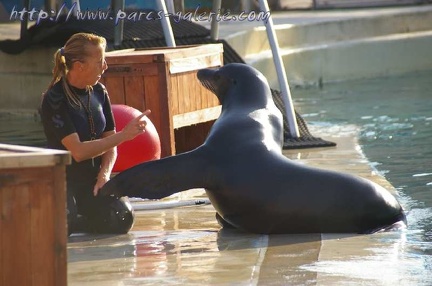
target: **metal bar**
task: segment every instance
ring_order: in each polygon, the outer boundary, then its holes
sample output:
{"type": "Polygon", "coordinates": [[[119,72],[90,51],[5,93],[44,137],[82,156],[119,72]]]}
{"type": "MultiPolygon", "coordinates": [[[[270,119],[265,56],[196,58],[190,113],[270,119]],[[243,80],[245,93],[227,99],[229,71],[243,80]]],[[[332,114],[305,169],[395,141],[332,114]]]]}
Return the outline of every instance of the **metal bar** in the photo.
{"type": "Polygon", "coordinates": [[[156,0],[157,6],[159,10],[164,12],[163,13],[164,17],[162,17],[161,22],[164,34],[165,39],[168,47],[176,47],[175,40],[172,30],[172,29],[168,15],[167,9],[164,0],[156,0]]]}
{"type": "MultiPolygon", "coordinates": [[[[283,63],[282,58],[280,54],[278,42],[274,29],[273,21],[271,15],[266,23],[265,21],[266,30],[268,38],[271,48],[274,62],[281,90],[282,95],[282,99],[284,103],[285,107],[285,111],[287,118],[291,135],[294,139],[300,137],[297,122],[293,105],[290,91],[286,74],[283,63]]],[[[260,9],[262,12],[266,12],[270,11],[267,0],[259,0],[260,9]]]]}
{"type": "Polygon", "coordinates": [[[147,210],[151,210],[166,209],[179,207],[190,206],[196,206],[207,205],[211,204],[210,200],[206,198],[202,198],[204,199],[195,200],[191,200],[169,201],[147,201],[143,200],[141,203],[139,200],[135,201],[131,201],[133,209],[136,211],[147,210]]]}
{"type": "Polygon", "coordinates": [[[180,11],[181,13],[185,13],[185,9],[184,0],[174,0],[174,5],[177,11],[180,11]]]}
{"type": "MultiPolygon", "coordinates": [[[[120,19],[118,23],[114,28],[114,46],[116,47],[120,46],[123,40],[124,20],[120,19]]],[[[113,9],[114,13],[118,13],[119,10],[124,12],[125,8],[125,0],[112,0],[111,4],[113,9]]]]}
{"type": "MultiPolygon", "coordinates": [[[[28,20],[28,13],[24,13],[24,16],[22,22],[21,20],[20,33],[20,38],[21,40],[27,37],[28,31],[27,32],[28,20]]],[[[23,3],[23,8],[27,11],[31,10],[30,9],[30,0],[24,0],[23,3]]]]}
{"type": "Polygon", "coordinates": [[[221,8],[221,0],[213,0],[212,6],[212,10],[213,14],[211,21],[211,29],[210,36],[211,40],[215,41],[218,40],[219,34],[219,23],[216,19],[215,14],[219,13],[219,12],[221,8]]]}
{"type": "Polygon", "coordinates": [[[249,0],[240,0],[240,6],[241,11],[247,12],[251,11],[252,5],[251,1],[249,0]]]}
{"type": "Polygon", "coordinates": [[[174,1],[172,0],[165,0],[166,2],[167,11],[171,14],[175,14],[175,10],[174,1]]]}

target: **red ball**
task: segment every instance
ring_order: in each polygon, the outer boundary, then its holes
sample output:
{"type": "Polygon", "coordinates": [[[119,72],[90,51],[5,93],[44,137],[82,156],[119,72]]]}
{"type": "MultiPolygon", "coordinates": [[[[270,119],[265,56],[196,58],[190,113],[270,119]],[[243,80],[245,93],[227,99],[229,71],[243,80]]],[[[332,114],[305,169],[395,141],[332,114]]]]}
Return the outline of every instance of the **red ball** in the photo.
{"type": "MultiPolygon", "coordinates": [[[[147,122],[144,132],[138,135],[133,139],[122,143],[117,147],[117,159],[113,168],[113,172],[120,172],[143,162],[160,159],[161,153],[161,148],[160,139],[156,129],[148,117],[145,116],[141,119],[147,122]]],[[[130,106],[119,104],[113,104],[112,109],[115,121],[117,131],[121,131],[131,120],[142,114],[142,112],[130,106]]]]}

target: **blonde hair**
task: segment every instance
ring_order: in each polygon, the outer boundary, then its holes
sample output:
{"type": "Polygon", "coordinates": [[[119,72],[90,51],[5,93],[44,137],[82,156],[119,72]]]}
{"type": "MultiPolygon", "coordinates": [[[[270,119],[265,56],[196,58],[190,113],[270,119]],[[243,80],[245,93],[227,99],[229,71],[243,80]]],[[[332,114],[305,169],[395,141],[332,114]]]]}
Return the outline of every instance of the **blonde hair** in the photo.
{"type": "MultiPolygon", "coordinates": [[[[78,61],[83,62],[90,56],[89,50],[88,48],[90,45],[95,46],[101,45],[105,50],[106,44],[106,38],[90,33],[76,33],[70,37],[63,47],[57,50],[54,55],[54,60],[53,77],[49,85],[47,90],[51,89],[57,82],[61,80],[64,91],[68,100],[72,105],[81,106],[81,103],[75,93],[71,89],[67,81],[66,77],[74,62],[78,61]]],[[[87,89],[91,90],[92,86],[87,86],[87,89]]]]}

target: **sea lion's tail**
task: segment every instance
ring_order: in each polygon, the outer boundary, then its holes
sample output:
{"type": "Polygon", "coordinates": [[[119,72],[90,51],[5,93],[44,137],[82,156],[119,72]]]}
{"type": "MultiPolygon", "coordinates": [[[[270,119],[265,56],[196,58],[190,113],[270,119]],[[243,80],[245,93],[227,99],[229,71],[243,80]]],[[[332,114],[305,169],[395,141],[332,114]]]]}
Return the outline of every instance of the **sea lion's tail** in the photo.
{"type": "Polygon", "coordinates": [[[399,213],[395,216],[393,218],[391,222],[383,226],[382,226],[365,231],[363,234],[369,234],[381,232],[392,231],[404,229],[406,229],[407,225],[407,222],[406,215],[405,211],[401,208],[399,213]]]}

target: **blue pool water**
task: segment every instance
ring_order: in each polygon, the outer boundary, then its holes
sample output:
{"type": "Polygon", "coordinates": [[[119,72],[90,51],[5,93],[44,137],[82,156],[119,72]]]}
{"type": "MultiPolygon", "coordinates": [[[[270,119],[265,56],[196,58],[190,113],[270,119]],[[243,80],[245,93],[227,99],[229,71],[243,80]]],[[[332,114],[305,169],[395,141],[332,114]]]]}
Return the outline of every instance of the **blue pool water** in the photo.
{"type": "Polygon", "coordinates": [[[432,70],[405,75],[323,85],[322,89],[316,88],[296,89],[292,91],[296,108],[304,117],[313,130],[334,135],[334,130],[358,133],[362,151],[373,167],[385,177],[397,190],[399,200],[407,211],[408,228],[400,235],[385,234],[381,237],[371,237],[395,246],[393,251],[375,249],[373,255],[367,259],[355,262],[341,262],[329,265],[317,264],[313,270],[323,273],[339,273],[353,277],[357,274],[351,270],[357,268],[360,272],[362,277],[375,278],[384,285],[398,285],[402,281],[408,285],[432,285],[432,79],[432,70]],[[385,251],[393,253],[385,259],[383,255],[385,251]]]}
{"type": "Polygon", "coordinates": [[[332,125],[348,124],[357,126],[360,130],[360,143],[363,151],[371,162],[399,191],[401,195],[406,197],[408,206],[412,208],[432,208],[432,79],[432,70],[403,76],[347,82],[327,85],[320,89],[313,88],[293,90],[296,106],[309,124],[322,129],[330,129],[332,125]]]}
{"type": "Polygon", "coordinates": [[[432,71],[426,71],[400,76],[353,81],[326,85],[321,89],[316,88],[296,89],[292,91],[296,107],[304,117],[310,126],[317,130],[325,132],[336,126],[355,126],[355,128],[346,128],[345,131],[359,132],[359,142],[365,155],[374,167],[397,189],[400,201],[409,212],[408,217],[408,226],[406,237],[415,254],[424,254],[425,268],[429,270],[422,275],[428,275],[432,284],[432,150],[432,71]]]}

